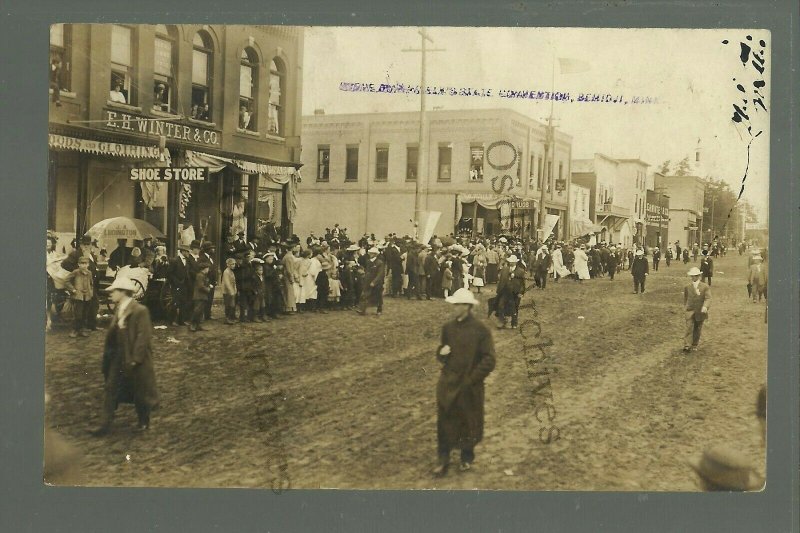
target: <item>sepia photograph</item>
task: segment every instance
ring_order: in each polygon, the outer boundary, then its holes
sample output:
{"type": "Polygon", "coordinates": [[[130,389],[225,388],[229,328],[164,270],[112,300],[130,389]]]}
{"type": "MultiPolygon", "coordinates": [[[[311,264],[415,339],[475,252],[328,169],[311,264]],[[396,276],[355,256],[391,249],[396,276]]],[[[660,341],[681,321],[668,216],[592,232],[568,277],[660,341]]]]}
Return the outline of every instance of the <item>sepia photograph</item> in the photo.
{"type": "Polygon", "coordinates": [[[763,29],[456,27],[376,27],[118,23],[53,23],[49,43],[46,281],[44,367],[44,483],[51,486],[249,488],[281,493],[297,489],[568,491],[762,491],[766,483],[766,457],[771,33],[763,29]]]}

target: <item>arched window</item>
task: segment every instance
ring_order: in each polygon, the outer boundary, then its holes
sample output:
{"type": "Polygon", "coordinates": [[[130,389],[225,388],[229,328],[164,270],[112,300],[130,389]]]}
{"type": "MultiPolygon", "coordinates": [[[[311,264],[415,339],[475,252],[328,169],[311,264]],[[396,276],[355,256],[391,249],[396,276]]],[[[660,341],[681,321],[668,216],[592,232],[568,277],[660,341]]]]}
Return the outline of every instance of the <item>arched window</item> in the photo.
{"type": "Polygon", "coordinates": [[[258,57],[254,49],[250,47],[246,47],[241,53],[240,70],[239,125],[240,129],[252,131],[258,131],[257,128],[258,62],[258,57]]]}
{"type": "Polygon", "coordinates": [[[175,65],[175,54],[177,35],[176,29],[162,25],[156,25],[154,53],[154,94],[153,109],[164,112],[175,113],[177,108],[177,88],[174,74],[176,70],[175,65]]]}
{"type": "Polygon", "coordinates": [[[57,99],[59,91],[69,91],[71,84],[70,74],[71,72],[71,40],[70,36],[71,24],[54,24],[50,26],[50,88],[57,92],[53,95],[57,99]]]}
{"type": "Polygon", "coordinates": [[[268,122],[268,133],[275,135],[284,135],[285,70],[285,66],[283,62],[280,58],[274,58],[270,65],[269,103],[268,122]]]}
{"type": "Polygon", "coordinates": [[[116,24],[111,27],[111,78],[109,98],[110,102],[135,105],[136,101],[133,78],[134,67],[133,62],[133,28],[116,24]]]}
{"type": "Polygon", "coordinates": [[[213,42],[209,34],[205,30],[201,30],[194,35],[193,42],[192,73],[192,98],[191,117],[197,120],[212,121],[211,98],[211,88],[213,57],[213,42]]]}

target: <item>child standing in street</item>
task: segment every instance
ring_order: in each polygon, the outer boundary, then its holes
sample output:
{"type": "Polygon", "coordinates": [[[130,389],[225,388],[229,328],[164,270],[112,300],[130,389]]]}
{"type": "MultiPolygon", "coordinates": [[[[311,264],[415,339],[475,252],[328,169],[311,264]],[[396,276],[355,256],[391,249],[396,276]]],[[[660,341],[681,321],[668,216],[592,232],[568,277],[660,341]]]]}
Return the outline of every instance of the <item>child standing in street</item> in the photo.
{"type": "Polygon", "coordinates": [[[79,335],[83,337],[89,336],[87,326],[91,309],[91,304],[94,294],[93,277],[89,267],[90,259],[84,256],[79,258],[78,262],[78,268],[69,274],[65,281],[65,287],[70,294],[73,308],[74,320],[74,331],[70,333],[70,337],[75,338],[79,335]]]}
{"type": "Polygon", "coordinates": [[[198,272],[194,280],[193,289],[193,304],[192,317],[190,327],[190,331],[194,332],[203,330],[201,324],[204,318],[206,302],[211,289],[208,277],[210,265],[208,262],[202,262],[197,264],[198,272]]]}
{"type": "Polygon", "coordinates": [[[342,284],[339,278],[339,270],[335,269],[331,275],[331,279],[329,281],[329,293],[330,299],[334,304],[334,308],[339,309],[342,293],[342,284]]]}
{"type": "Polygon", "coordinates": [[[443,271],[441,283],[444,295],[444,299],[448,297],[453,285],[453,274],[451,268],[453,263],[449,260],[445,262],[445,267],[443,271]]]}
{"type": "Polygon", "coordinates": [[[235,323],[236,317],[237,288],[235,275],[233,271],[236,265],[236,260],[231,257],[226,260],[226,268],[223,273],[222,278],[223,299],[225,310],[225,323],[231,325],[235,323]]]}

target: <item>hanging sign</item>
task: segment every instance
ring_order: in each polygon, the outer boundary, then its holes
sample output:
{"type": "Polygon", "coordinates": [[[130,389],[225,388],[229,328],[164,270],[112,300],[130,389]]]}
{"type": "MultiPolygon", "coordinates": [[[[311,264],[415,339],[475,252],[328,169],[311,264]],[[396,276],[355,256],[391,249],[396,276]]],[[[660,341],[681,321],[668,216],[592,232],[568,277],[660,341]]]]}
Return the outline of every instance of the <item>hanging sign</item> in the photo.
{"type": "Polygon", "coordinates": [[[141,167],[139,168],[131,168],[129,177],[130,181],[147,182],[168,182],[172,181],[179,182],[207,182],[209,177],[209,167],[141,167]]]}

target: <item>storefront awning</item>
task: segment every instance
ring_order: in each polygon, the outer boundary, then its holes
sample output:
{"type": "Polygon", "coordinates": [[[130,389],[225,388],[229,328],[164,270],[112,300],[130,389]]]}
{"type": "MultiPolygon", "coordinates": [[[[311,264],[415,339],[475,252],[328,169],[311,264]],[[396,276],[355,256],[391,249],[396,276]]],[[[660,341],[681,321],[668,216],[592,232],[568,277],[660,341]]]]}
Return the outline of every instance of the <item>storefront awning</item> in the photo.
{"type": "Polygon", "coordinates": [[[302,180],[299,169],[293,164],[281,165],[270,165],[246,161],[239,159],[227,158],[190,150],[184,150],[184,166],[197,167],[208,167],[210,172],[214,173],[219,172],[225,168],[241,174],[258,174],[277,184],[288,185],[287,214],[289,220],[293,222],[297,208],[297,184],[302,180]]]}
{"type": "Polygon", "coordinates": [[[539,206],[539,200],[532,197],[526,197],[514,195],[505,195],[485,193],[458,193],[455,214],[455,223],[457,225],[462,215],[462,205],[476,202],[482,207],[489,209],[500,209],[502,217],[507,217],[512,209],[527,208],[522,206],[527,203],[530,207],[539,206]]]}
{"type": "Polygon", "coordinates": [[[145,159],[162,160],[167,156],[166,151],[156,146],[143,146],[76,138],[50,133],[48,136],[48,145],[50,149],[59,150],[70,150],[98,155],[120,157],[132,159],[145,159]]]}
{"type": "Polygon", "coordinates": [[[588,219],[572,219],[570,222],[572,236],[577,237],[601,232],[603,230],[603,226],[594,223],[588,219]]]}

